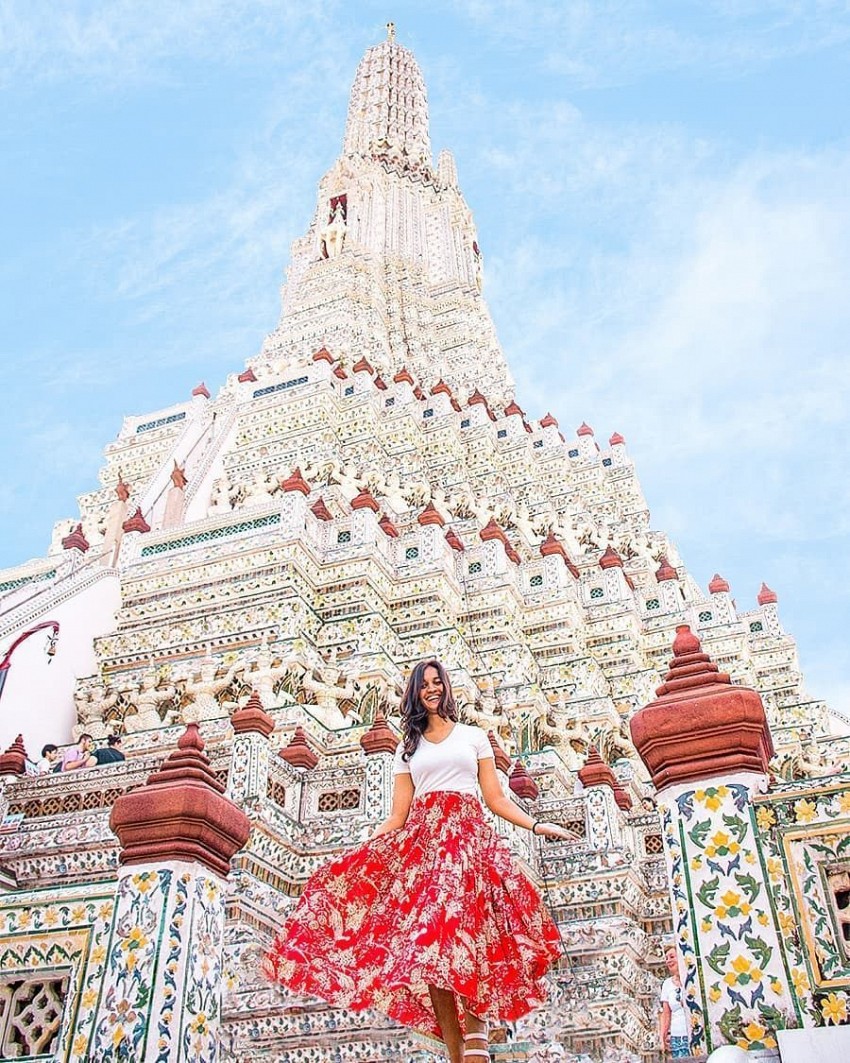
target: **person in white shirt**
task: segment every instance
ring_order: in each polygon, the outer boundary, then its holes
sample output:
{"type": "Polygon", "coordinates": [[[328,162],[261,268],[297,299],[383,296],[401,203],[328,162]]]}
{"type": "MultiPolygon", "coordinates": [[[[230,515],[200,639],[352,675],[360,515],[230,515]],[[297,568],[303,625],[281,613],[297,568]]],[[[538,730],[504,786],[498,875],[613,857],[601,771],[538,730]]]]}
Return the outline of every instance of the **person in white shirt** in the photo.
{"type": "Polygon", "coordinates": [[[443,1039],[452,1063],[489,1059],[487,1020],[516,1021],[544,1000],[543,975],[561,954],[560,935],[536,890],[514,860],[506,844],[485,820],[478,793],[493,814],[538,835],[567,840],[573,836],[558,824],[535,821],[504,793],[495,769],[494,751],[484,731],[460,722],[448,675],[440,663],[431,659],[414,666],[402,700],[403,740],[395,754],[393,799],[390,814],[369,841],[316,871],[267,957],[270,976],[300,994],[315,994],[342,1008],[374,1008],[407,1025],[443,1039]]]}
{"type": "Polygon", "coordinates": [[[681,982],[679,974],[676,952],[674,948],[669,948],[665,955],[665,960],[670,976],[663,981],[660,994],[661,1010],[659,1018],[659,1032],[662,1050],[669,1052],[673,1059],[688,1058],[690,1054],[689,1026],[688,1017],[683,1004],[681,982]]]}

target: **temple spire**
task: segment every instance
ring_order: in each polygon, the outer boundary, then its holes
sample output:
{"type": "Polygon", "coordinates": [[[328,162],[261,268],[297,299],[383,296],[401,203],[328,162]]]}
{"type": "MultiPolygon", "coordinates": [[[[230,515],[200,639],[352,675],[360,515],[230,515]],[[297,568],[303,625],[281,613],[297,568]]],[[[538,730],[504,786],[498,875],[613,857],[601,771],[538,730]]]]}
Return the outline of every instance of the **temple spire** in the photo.
{"type": "Polygon", "coordinates": [[[343,148],[344,154],[383,159],[412,170],[430,169],[432,165],[427,98],[424,78],[412,52],[396,43],[394,22],[387,23],[387,40],[367,49],[357,69],[351,93],[343,148]]]}

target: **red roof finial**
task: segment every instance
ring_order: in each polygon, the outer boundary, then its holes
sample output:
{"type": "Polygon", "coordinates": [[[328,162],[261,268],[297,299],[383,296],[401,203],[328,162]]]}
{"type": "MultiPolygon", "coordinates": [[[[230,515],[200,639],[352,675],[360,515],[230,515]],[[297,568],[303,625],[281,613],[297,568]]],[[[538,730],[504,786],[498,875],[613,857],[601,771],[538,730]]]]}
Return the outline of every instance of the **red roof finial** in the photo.
{"type": "Polygon", "coordinates": [[[304,729],[300,725],[295,728],[295,732],[286,747],[282,748],[279,753],[279,757],[285,760],[293,767],[311,770],[318,764],[318,757],[309,746],[304,729]]]}
{"type": "Polygon", "coordinates": [[[762,582],[760,590],[757,599],[759,605],[762,606],[769,604],[773,604],[778,602],[778,595],[773,590],[769,588],[765,582],[762,582]]]}
{"type": "Polygon", "coordinates": [[[577,436],[582,437],[589,436],[593,436],[594,434],[593,430],[586,422],[582,422],[581,426],[577,430],[577,436]]]}
{"type": "Polygon", "coordinates": [[[190,723],[178,742],[178,747],[165,761],[160,769],[150,775],[145,785],[123,794],[114,802],[109,823],[121,843],[120,864],[156,863],[179,860],[197,861],[224,878],[228,875],[231,857],[247,842],[251,824],[246,814],[224,795],[225,788],[211,769],[196,722],[190,723]]]}
{"type": "Polygon", "coordinates": [[[553,427],[557,429],[559,427],[559,423],[552,414],[547,412],[547,413],[540,421],[541,428],[553,427]]]}
{"type": "Polygon", "coordinates": [[[730,584],[722,577],[716,573],[708,585],[708,589],[710,594],[723,593],[728,593],[730,590],[730,584]]]}
{"type": "Polygon", "coordinates": [[[374,375],[374,369],[365,357],[363,357],[357,361],[353,367],[353,372],[367,372],[371,375],[374,375]]]}
{"type": "Polygon", "coordinates": [[[399,534],[398,530],[394,524],[386,514],[383,514],[379,520],[378,524],[382,531],[390,538],[398,538],[399,534]]]}
{"type": "Polygon", "coordinates": [[[539,788],[533,779],[528,773],[519,758],[515,763],[509,777],[509,787],[517,796],[530,801],[535,801],[539,795],[539,788]]]}
{"type": "Polygon", "coordinates": [[[430,393],[433,395],[440,394],[445,394],[450,398],[452,398],[452,393],[450,388],[446,382],[441,377],[435,386],[431,389],[430,393]]]}
{"type": "Polygon", "coordinates": [[[524,418],[524,412],[514,400],[506,407],[505,407],[503,412],[504,416],[518,415],[524,418]]]}
{"type": "Polygon", "coordinates": [[[511,761],[507,753],[499,742],[493,730],[487,732],[490,744],[493,750],[495,761],[495,765],[497,769],[507,775],[510,771],[511,761]]]}
{"type": "Polygon", "coordinates": [[[630,722],[632,742],[650,772],[656,788],[708,777],[726,778],[743,771],[765,774],[774,750],[763,704],[757,691],[731,684],[730,676],[720,671],[687,625],[679,625],[673,645],[673,658],[665,681],[657,690],[658,698],[635,713],[630,722]]]}
{"type": "Polygon", "coordinates": [[[141,511],[141,507],[137,507],[135,511],[131,517],[123,523],[123,528],[124,532],[130,532],[137,531],[141,533],[145,533],[151,530],[149,525],[144,518],[141,511]]]}
{"type": "Polygon", "coordinates": [[[417,517],[417,522],[423,526],[434,525],[442,527],[445,523],[444,519],[437,509],[434,507],[433,503],[429,501],[427,505],[417,517]]]}
{"type": "Polygon", "coordinates": [[[201,396],[207,399],[210,399],[210,393],[203,381],[202,381],[191,392],[192,397],[196,397],[201,396]]]}
{"type": "Polygon", "coordinates": [[[585,763],[578,773],[578,777],[586,788],[603,785],[607,785],[613,790],[616,784],[616,779],[610,767],[601,757],[596,747],[590,746],[585,763]]]}
{"type": "Polygon", "coordinates": [[[78,523],[74,529],[60,541],[64,550],[77,549],[83,554],[89,549],[90,545],[84,534],[82,523],[78,523]]]}
{"type": "Polygon", "coordinates": [[[623,445],[625,444],[625,440],[623,436],[618,432],[614,432],[611,436],[609,440],[609,446],[623,445]]]}
{"type": "Polygon", "coordinates": [[[465,548],[461,540],[453,529],[449,528],[445,534],[445,540],[452,549],[458,552],[464,552],[465,548]]]}
{"type": "Polygon", "coordinates": [[[413,378],[406,366],[394,375],[393,380],[394,383],[400,383],[404,382],[409,384],[412,387],[415,383],[413,378]]]}
{"type": "Polygon", "coordinates": [[[600,556],[599,565],[603,570],[611,569],[617,567],[623,569],[623,562],[621,557],[617,551],[609,544],[604,553],[600,556]]]}
{"type": "Polygon", "coordinates": [[[368,489],[364,487],[360,491],[350,502],[352,510],[369,509],[376,513],[380,511],[380,507],[376,500],[368,489]]]}
{"type": "Polygon", "coordinates": [[[367,732],[360,738],[360,744],[367,756],[371,756],[380,753],[395,753],[399,739],[388,726],[384,712],[380,708],[376,710],[374,722],[367,732]]]}
{"type": "Polygon", "coordinates": [[[253,690],[245,705],[235,711],[231,717],[231,725],[235,733],[258,733],[267,738],[273,731],[276,725],[273,719],[264,709],[257,690],[253,690]]]}
{"type": "Polygon", "coordinates": [[[0,754],[0,776],[7,775],[24,775],[26,771],[27,754],[21,733],[14,740],[4,753],[0,754]]]}
{"type": "Polygon", "coordinates": [[[280,486],[284,492],[299,492],[306,496],[310,494],[311,490],[310,486],[303,477],[300,467],[296,466],[293,471],[290,477],[282,481],[280,486]]]}
{"type": "Polygon", "coordinates": [[[665,581],[678,580],[678,575],[677,571],[668,561],[666,555],[662,555],[659,560],[660,564],[655,574],[656,581],[660,583],[665,581]]]}
{"type": "Polygon", "coordinates": [[[312,361],[315,362],[323,361],[330,365],[333,365],[334,360],[328,350],[323,346],[316,352],[312,355],[312,361]]]}
{"type": "Polygon", "coordinates": [[[326,505],[323,499],[320,497],[310,508],[314,516],[318,519],[324,521],[333,521],[333,516],[326,505]]]}
{"type": "Polygon", "coordinates": [[[237,378],[238,382],[256,382],[257,378],[252,368],[249,368],[239,374],[237,378]]]}

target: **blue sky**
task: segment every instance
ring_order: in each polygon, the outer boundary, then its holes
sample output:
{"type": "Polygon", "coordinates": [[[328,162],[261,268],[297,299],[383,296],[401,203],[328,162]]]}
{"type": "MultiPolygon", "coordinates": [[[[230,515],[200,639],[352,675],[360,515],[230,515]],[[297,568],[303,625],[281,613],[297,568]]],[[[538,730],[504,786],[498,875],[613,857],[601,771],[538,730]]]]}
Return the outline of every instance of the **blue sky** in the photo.
{"type": "Polygon", "coordinates": [[[314,3],[226,0],[55,2],[0,0],[0,205],[0,355],[4,372],[0,566],[43,554],[55,519],[77,515],[75,496],[95,486],[102,448],[118,432],[123,414],[153,411],[184,397],[201,378],[213,391],[252,355],[276,321],[289,244],[309,223],[318,179],[340,150],[349,88],[358,59],[392,17],[401,42],[414,49],[428,83],[433,147],[453,149],[485,257],[485,292],[518,384],[518,399],[532,417],[551,411],[568,430],[587,420],[603,441],[616,429],[626,436],[657,526],[669,532],[700,583],[721,571],[742,608],[752,606],[762,578],[778,592],[783,620],[797,638],[811,693],[850,707],[848,530],[850,526],[848,340],[850,333],[850,4],[820,0],[706,0],[700,3],[582,2],[314,3]]]}

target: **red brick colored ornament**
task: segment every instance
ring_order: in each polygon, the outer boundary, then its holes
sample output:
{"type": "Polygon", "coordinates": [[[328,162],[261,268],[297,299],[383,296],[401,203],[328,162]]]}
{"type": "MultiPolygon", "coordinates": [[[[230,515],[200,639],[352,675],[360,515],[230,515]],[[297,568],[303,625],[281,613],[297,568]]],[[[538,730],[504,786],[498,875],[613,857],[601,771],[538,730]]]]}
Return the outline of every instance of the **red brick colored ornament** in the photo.
{"type": "Polygon", "coordinates": [[[83,528],[82,523],[78,523],[69,535],[65,536],[60,542],[64,550],[77,549],[83,554],[91,547],[83,532],[83,528]]]}
{"type": "Polygon", "coordinates": [[[618,784],[615,776],[609,765],[603,760],[595,747],[590,747],[585,763],[579,771],[578,776],[585,788],[604,785],[608,786],[615,791],[618,784]]]}
{"type": "Polygon", "coordinates": [[[224,795],[224,787],[212,772],[196,723],[190,723],[178,742],[178,749],[166,759],[160,770],[151,774],[145,785],[122,795],[115,801],[110,817],[110,827],[117,834],[121,847],[119,862],[123,865],[169,861],[193,861],[226,878],[231,858],[246,842],[250,832],[250,822],[246,814],[224,795]]]}
{"type": "Polygon", "coordinates": [[[604,570],[611,569],[617,567],[623,569],[623,562],[621,557],[617,551],[610,545],[609,545],[601,556],[599,562],[599,566],[604,570]]]}
{"type": "Polygon", "coordinates": [[[445,532],[445,540],[452,549],[458,552],[464,552],[465,550],[463,543],[454,530],[450,528],[445,532]]]}
{"type": "Polygon", "coordinates": [[[493,730],[491,730],[487,732],[489,741],[494,753],[495,765],[497,769],[507,775],[509,774],[511,763],[510,758],[499,742],[493,730]]]}
{"type": "Polygon", "coordinates": [[[517,760],[514,765],[509,777],[509,788],[518,796],[526,800],[535,801],[539,795],[539,788],[522,764],[521,760],[517,760]]]}
{"type": "Polygon", "coordinates": [[[450,398],[452,398],[452,393],[448,384],[441,378],[440,378],[437,384],[431,389],[430,394],[434,395],[439,394],[445,394],[450,398]]]}
{"type": "Polygon", "coordinates": [[[624,445],[625,441],[624,437],[618,432],[614,432],[611,436],[609,440],[609,445],[612,447],[618,445],[624,445]]]}
{"type": "Polygon", "coordinates": [[[445,522],[442,516],[430,501],[417,518],[417,522],[423,526],[435,525],[440,527],[444,526],[445,522]]]}
{"type": "Polygon", "coordinates": [[[666,680],[657,690],[658,698],[634,714],[630,724],[632,741],[658,788],[708,777],[746,771],[765,773],[774,749],[762,701],[757,691],[732,684],[729,675],[719,672],[718,666],[702,651],[700,642],[687,625],[678,626],[673,646],[673,658],[666,680]]]}
{"type": "Polygon", "coordinates": [[[414,379],[406,367],[402,367],[402,369],[394,375],[393,380],[394,383],[399,383],[406,382],[412,387],[414,384],[414,379]]]}
{"type": "Polygon", "coordinates": [[[374,375],[374,369],[365,357],[362,357],[352,368],[352,372],[367,372],[371,375],[374,375]]]}
{"type": "Polygon", "coordinates": [[[258,692],[253,690],[246,704],[235,711],[231,717],[231,725],[235,733],[239,734],[246,733],[258,733],[268,738],[274,730],[275,724],[273,719],[264,709],[258,692]]]}
{"type": "Polygon", "coordinates": [[[312,361],[315,362],[324,361],[330,365],[333,365],[334,359],[324,346],[312,355],[312,361]]]}
{"type": "Polygon", "coordinates": [[[514,400],[508,406],[504,408],[503,414],[506,416],[518,415],[524,418],[524,412],[514,400]]]}
{"type": "Polygon", "coordinates": [[[758,604],[762,606],[769,604],[773,604],[778,602],[778,596],[773,590],[768,587],[766,583],[762,582],[760,591],[757,598],[758,604]]]}
{"type": "Polygon", "coordinates": [[[238,382],[256,382],[257,378],[252,368],[249,367],[248,369],[239,374],[237,378],[238,382]]]}
{"type": "Polygon", "coordinates": [[[667,557],[662,555],[660,559],[660,565],[655,574],[656,581],[660,583],[665,581],[678,580],[678,574],[675,568],[669,564],[667,557]]]}
{"type": "Polygon", "coordinates": [[[304,478],[299,467],[295,467],[290,477],[281,482],[281,487],[284,492],[300,492],[306,496],[310,494],[311,490],[310,486],[304,478]]]}
{"type": "Polygon", "coordinates": [[[352,510],[369,509],[376,513],[380,511],[380,506],[368,489],[364,488],[352,499],[350,503],[352,510]]]}
{"type": "Polygon", "coordinates": [[[385,513],[379,520],[378,524],[382,531],[390,538],[398,538],[399,534],[398,530],[394,524],[385,513]]]}
{"type": "Polygon", "coordinates": [[[385,391],[389,388],[386,383],[380,375],[375,377],[374,382],[375,387],[380,390],[385,391]]]}
{"type": "Polygon", "coordinates": [[[547,414],[539,421],[541,428],[553,427],[558,428],[559,424],[558,422],[552,414],[547,412],[547,414]]]}
{"type": "Polygon", "coordinates": [[[141,508],[137,507],[133,515],[123,523],[123,528],[124,532],[130,532],[137,531],[141,533],[145,533],[150,531],[150,527],[142,515],[141,508]]]}
{"type": "Polygon", "coordinates": [[[383,753],[395,753],[399,739],[388,726],[384,712],[379,708],[376,712],[374,722],[367,732],[360,738],[360,744],[367,756],[383,753]]]}
{"type": "Polygon", "coordinates": [[[339,379],[343,380],[347,379],[348,375],[342,367],[338,365],[333,370],[333,374],[339,379]]]}
{"type": "Polygon", "coordinates": [[[0,776],[9,775],[24,775],[26,771],[27,754],[21,733],[19,734],[8,748],[0,756],[0,776]]]}
{"type": "Polygon", "coordinates": [[[581,426],[577,430],[577,436],[581,437],[590,436],[594,435],[593,429],[584,421],[581,426]]]}
{"type": "Polygon", "coordinates": [[[202,380],[191,392],[192,397],[198,397],[200,396],[209,399],[211,394],[202,380]]]}
{"type": "Polygon", "coordinates": [[[303,727],[298,725],[289,743],[279,751],[279,756],[295,768],[302,768],[311,771],[318,763],[318,757],[308,744],[303,727]]]}
{"type": "Polygon", "coordinates": [[[722,593],[728,593],[730,590],[730,584],[722,577],[716,573],[708,585],[708,589],[711,594],[722,593]]]}
{"type": "Polygon", "coordinates": [[[333,521],[333,516],[327,507],[323,499],[320,497],[314,505],[310,507],[312,512],[317,519],[324,521],[333,521]]]}

